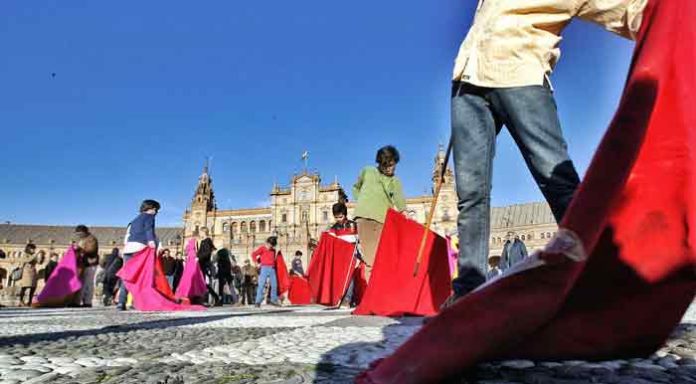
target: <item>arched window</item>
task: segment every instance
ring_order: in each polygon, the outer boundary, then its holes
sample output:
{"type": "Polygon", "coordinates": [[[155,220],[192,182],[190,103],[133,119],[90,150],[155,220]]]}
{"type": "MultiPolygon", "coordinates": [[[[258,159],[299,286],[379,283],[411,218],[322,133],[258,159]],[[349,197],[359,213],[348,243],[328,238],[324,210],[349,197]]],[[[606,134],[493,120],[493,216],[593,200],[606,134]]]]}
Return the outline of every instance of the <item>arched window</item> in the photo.
{"type": "Polygon", "coordinates": [[[223,233],[227,233],[229,230],[229,223],[225,222],[224,222],[222,226],[222,229],[223,233]]]}
{"type": "Polygon", "coordinates": [[[533,234],[529,233],[528,235],[527,233],[527,240],[532,240],[533,238],[533,234]]]}
{"type": "Polygon", "coordinates": [[[525,241],[526,237],[525,235],[521,235],[521,240],[524,241],[525,241]]]}
{"type": "Polygon", "coordinates": [[[256,233],[256,223],[255,221],[251,221],[250,224],[250,232],[252,233],[256,233]]]}
{"type": "Polygon", "coordinates": [[[265,220],[260,220],[259,223],[259,232],[264,233],[266,232],[266,224],[265,220]]]}
{"type": "Polygon", "coordinates": [[[546,238],[549,239],[551,238],[551,233],[549,232],[546,233],[546,238]]]}
{"type": "Polygon", "coordinates": [[[241,234],[242,233],[246,233],[247,231],[247,227],[246,222],[241,222],[240,227],[241,234]]]}

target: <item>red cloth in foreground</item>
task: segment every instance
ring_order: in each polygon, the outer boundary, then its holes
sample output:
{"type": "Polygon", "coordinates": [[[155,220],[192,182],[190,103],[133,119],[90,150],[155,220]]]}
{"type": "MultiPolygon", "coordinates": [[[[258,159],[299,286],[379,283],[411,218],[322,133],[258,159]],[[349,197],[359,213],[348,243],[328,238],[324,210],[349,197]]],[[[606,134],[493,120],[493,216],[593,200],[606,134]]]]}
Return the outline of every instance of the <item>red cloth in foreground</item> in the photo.
{"type": "Polygon", "coordinates": [[[561,224],[557,237],[542,251],[521,264],[528,269],[501,278],[467,296],[432,320],[391,356],[379,362],[358,377],[358,383],[424,383],[437,382],[486,360],[517,358],[550,360],[569,359],[595,360],[625,358],[648,355],[660,347],[680,320],[696,293],[695,259],[696,221],[696,112],[692,104],[696,96],[696,49],[696,30],[691,24],[696,15],[696,3],[692,0],[652,0],[646,9],[628,82],[617,114],[599,147],[582,185],[561,224]]]}
{"type": "Polygon", "coordinates": [[[308,269],[309,282],[312,290],[312,296],[315,303],[327,306],[335,306],[339,305],[342,298],[347,290],[355,272],[357,261],[353,255],[355,250],[355,244],[344,240],[325,232],[324,232],[321,237],[318,245],[312,256],[308,269]]]}
{"type": "Polygon", "coordinates": [[[144,311],[200,310],[205,309],[202,306],[181,304],[177,303],[171,290],[158,262],[154,249],[147,247],[133,256],[123,267],[117,274],[133,297],[133,304],[136,309],[144,311]]]}
{"type": "Polygon", "coordinates": [[[445,239],[430,231],[427,240],[422,262],[417,275],[413,276],[414,267],[424,228],[421,224],[407,218],[393,210],[388,210],[369,284],[360,304],[353,313],[360,315],[376,315],[391,316],[414,315],[431,315],[436,313],[441,305],[450,294],[450,284],[447,243],[445,239]]]}
{"type": "Polygon", "coordinates": [[[312,297],[310,285],[308,281],[305,277],[296,275],[292,275],[290,278],[290,283],[288,297],[289,301],[294,305],[304,305],[312,303],[312,297]]]}
{"type": "Polygon", "coordinates": [[[276,271],[278,296],[282,296],[288,292],[290,285],[290,278],[289,273],[282,254],[279,250],[278,250],[275,261],[276,265],[276,271]]]}

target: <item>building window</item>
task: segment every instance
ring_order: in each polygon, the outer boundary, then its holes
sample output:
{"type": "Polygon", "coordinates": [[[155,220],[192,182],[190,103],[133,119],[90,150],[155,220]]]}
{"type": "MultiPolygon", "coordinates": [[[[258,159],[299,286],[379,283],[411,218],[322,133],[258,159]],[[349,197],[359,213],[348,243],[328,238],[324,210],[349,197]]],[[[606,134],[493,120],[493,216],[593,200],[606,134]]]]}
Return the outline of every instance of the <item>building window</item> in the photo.
{"type": "Polygon", "coordinates": [[[308,216],[309,216],[307,211],[303,211],[301,214],[301,222],[304,223],[308,222],[308,216]]]}
{"type": "Polygon", "coordinates": [[[530,240],[534,239],[533,238],[533,233],[532,235],[531,233],[527,235],[527,239],[530,240]]]}
{"type": "Polygon", "coordinates": [[[223,222],[222,229],[223,233],[227,233],[229,230],[229,225],[226,221],[224,224],[223,222]]]}
{"type": "Polygon", "coordinates": [[[283,213],[281,217],[281,222],[283,223],[287,223],[287,214],[285,213],[283,213]]]}
{"type": "Polygon", "coordinates": [[[255,221],[251,221],[250,224],[250,232],[252,233],[256,233],[256,223],[255,221]]]}
{"type": "Polygon", "coordinates": [[[525,235],[521,235],[521,240],[524,241],[525,241],[526,237],[525,235]]]}
{"type": "Polygon", "coordinates": [[[551,238],[551,233],[549,232],[546,233],[546,238],[549,239],[551,238]]]}
{"type": "Polygon", "coordinates": [[[235,222],[234,221],[231,225],[230,238],[234,238],[234,236],[237,232],[238,228],[237,227],[237,223],[235,222]]]}
{"type": "Polygon", "coordinates": [[[266,224],[265,220],[261,220],[259,223],[259,232],[264,233],[266,232],[266,224]]]}
{"type": "Polygon", "coordinates": [[[242,233],[246,233],[247,231],[247,227],[246,222],[242,222],[240,225],[241,234],[242,233]]]}
{"type": "Polygon", "coordinates": [[[328,211],[323,211],[322,214],[323,222],[325,223],[329,221],[329,216],[328,211]]]}

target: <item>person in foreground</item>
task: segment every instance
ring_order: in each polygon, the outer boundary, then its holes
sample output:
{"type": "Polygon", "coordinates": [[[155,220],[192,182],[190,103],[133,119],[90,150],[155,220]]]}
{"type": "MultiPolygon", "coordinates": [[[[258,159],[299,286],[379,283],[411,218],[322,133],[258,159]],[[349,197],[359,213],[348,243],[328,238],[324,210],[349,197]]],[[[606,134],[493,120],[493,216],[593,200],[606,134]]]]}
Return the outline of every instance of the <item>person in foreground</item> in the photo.
{"type": "MultiPolygon", "coordinates": [[[[516,359],[540,361],[576,360],[597,361],[647,357],[662,347],[696,297],[696,245],[693,228],[696,224],[696,146],[695,142],[696,112],[692,106],[696,93],[696,32],[692,22],[696,15],[696,2],[689,0],[650,0],[643,13],[629,75],[617,112],[598,148],[587,172],[555,235],[543,251],[536,252],[497,278],[467,295],[435,317],[388,357],[375,363],[357,378],[357,383],[432,383],[458,377],[482,362],[516,359]]],[[[634,3],[604,1],[605,5],[634,3]]]]}
{"type": "Polygon", "coordinates": [[[497,135],[504,124],[515,141],[532,175],[549,205],[557,222],[561,221],[579,183],[579,177],[568,154],[567,145],[563,136],[549,77],[560,56],[560,34],[566,25],[575,17],[596,23],[615,33],[628,38],[634,38],[640,24],[641,12],[647,0],[521,0],[517,1],[479,0],[473,22],[456,58],[453,73],[451,108],[452,138],[459,213],[458,220],[459,245],[458,276],[453,282],[453,295],[443,306],[448,306],[486,281],[486,267],[489,249],[492,167],[497,135]]]}

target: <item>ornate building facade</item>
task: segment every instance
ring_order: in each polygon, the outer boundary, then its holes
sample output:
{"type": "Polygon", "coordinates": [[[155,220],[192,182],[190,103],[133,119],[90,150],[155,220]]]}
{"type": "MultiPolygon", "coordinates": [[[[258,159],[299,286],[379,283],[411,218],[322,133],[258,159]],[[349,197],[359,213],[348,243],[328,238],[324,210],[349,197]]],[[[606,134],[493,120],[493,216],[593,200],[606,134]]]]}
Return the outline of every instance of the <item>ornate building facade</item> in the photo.
{"type": "MultiPolygon", "coordinates": [[[[217,248],[228,248],[238,259],[247,257],[270,236],[277,236],[280,250],[284,253],[287,263],[298,249],[303,253],[303,265],[307,265],[311,251],[320,237],[321,233],[333,224],[332,205],[345,199],[346,194],[342,185],[336,180],[325,185],[318,173],[303,172],[293,176],[287,186],[274,185],[269,192],[270,204],[267,208],[217,209],[212,179],[206,166],[201,174],[189,209],[185,213],[183,218],[186,238],[189,238],[196,229],[204,226],[210,228],[211,236],[217,248]]],[[[456,228],[456,194],[452,171],[447,169],[434,217],[432,228],[437,232],[444,235],[454,233],[456,228]]],[[[413,219],[425,223],[433,198],[433,194],[407,198],[407,214],[413,219]]],[[[433,191],[438,178],[438,172],[444,161],[444,151],[441,147],[435,158],[432,175],[433,191]]],[[[353,216],[355,204],[348,202],[349,217],[353,216]]]]}

